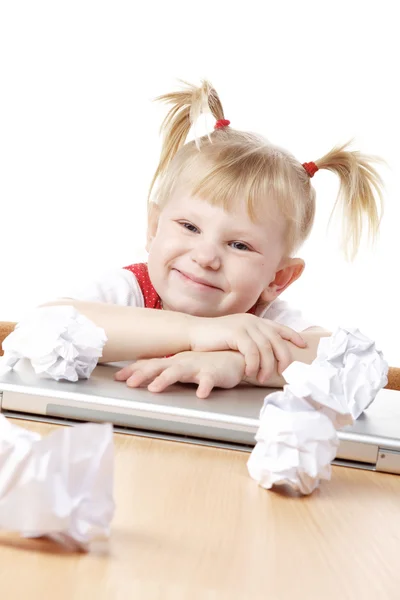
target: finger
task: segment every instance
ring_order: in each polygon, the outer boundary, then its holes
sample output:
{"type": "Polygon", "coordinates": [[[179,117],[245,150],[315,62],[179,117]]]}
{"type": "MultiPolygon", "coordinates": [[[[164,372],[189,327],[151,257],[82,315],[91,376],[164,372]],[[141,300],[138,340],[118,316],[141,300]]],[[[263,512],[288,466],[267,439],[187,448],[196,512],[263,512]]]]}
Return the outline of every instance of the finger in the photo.
{"type": "Polygon", "coordinates": [[[300,334],[292,329],[284,325],[276,324],[275,330],[278,332],[282,339],[290,341],[299,347],[307,347],[308,344],[300,334]]]}
{"type": "Polygon", "coordinates": [[[161,373],[163,369],[167,368],[169,366],[161,359],[149,359],[151,360],[141,362],[140,366],[137,366],[133,371],[130,377],[126,381],[127,387],[138,387],[141,385],[150,383],[156,377],[161,373]]]}
{"type": "Polygon", "coordinates": [[[117,371],[114,375],[114,379],[120,381],[126,381],[130,376],[133,372],[135,367],[135,363],[131,364],[131,365],[123,367],[121,370],[117,371]]]}
{"type": "Polygon", "coordinates": [[[161,392],[169,386],[179,381],[187,382],[192,381],[190,371],[181,364],[177,364],[171,366],[167,368],[154,379],[148,386],[149,391],[156,392],[161,392]]]}
{"type": "Polygon", "coordinates": [[[270,334],[269,342],[270,342],[274,355],[278,363],[277,368],[279,374],[281,374],[289,365],[292,361],[292,358],[290,350],[280,336],[281,335],[270,334]]]}
{"type": "Polygon", "coordinates": [[[262,333],[258,331],[253,334],[259,349],[261,358],[260,361],[260,366],[259,370],[257,374],[257,380],[261,383],[265,383],[272,375],[274,371],[276,364],[278,367],[278,362],[275,356],[273,349],[269,340],[264,337],[262,333]]]}
{"type": "Polygon", "coordinates": [[[129,387],[139,387],[144,383],[148,384],[147,383],[153,379],[153,377],[147,373],[139,369],[135,371],[134,371],[130,377],[126,380],[126,385],[129,387]]]}
{"type": "Polygon", "coordinates": [[[204,373],[199,376],[199,384],[197,389],[196,396],[201,399],[207,399],[210,394],[214,386],[214,377],[208,373],[204,373]]]}
{"type": "Polygon", "coordinates": [[[238,351],[244,356],[246,365],[245,371],[245,375],[250,377],[254,376],[258,373],[260,365],[260,352],[258,346],[246,330],[237,340],[236,346],[238,351]]]}

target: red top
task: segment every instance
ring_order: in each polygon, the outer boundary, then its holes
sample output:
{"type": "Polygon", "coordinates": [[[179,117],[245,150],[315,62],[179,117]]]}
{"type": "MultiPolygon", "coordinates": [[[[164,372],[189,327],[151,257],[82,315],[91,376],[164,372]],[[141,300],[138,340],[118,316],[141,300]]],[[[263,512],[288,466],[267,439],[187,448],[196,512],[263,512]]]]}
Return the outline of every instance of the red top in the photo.
{"type": "Polygon", "coordinates": [[[148,268],[146,263],[136,263],[123,268],[130,271],[135,275],[143,295],[144,299],[145,308],[162,309],[162,305],[161,300],[155,289],[152,284],[148,272],[148,268]]]}
{"type": "MultiPolygon", "coordinates": [[[[136,263],[123,268],[130,271],[135,275],[143,295],[144,299],[145,308],[162,309],[162,302],[151,282],[148,271],[148,267],[146,263],[136,263]]],[[[256,304],[247,312],[251,314],[255,314],[256,304]]]]}

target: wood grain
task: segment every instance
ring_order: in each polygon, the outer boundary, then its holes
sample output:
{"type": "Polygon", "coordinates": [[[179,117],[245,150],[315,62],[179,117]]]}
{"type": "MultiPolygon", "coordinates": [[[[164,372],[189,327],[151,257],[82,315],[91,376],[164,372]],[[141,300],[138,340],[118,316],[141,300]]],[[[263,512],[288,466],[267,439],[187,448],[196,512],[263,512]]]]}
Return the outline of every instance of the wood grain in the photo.
{"type": "MultiPolygon", "coordinates": [[[[53,595],[59,600],[83,600],[90,596],[98,599],[221,599],[359,599],[394,599],[399,597],[400,572],[399,563],[400,533],[400,477],[338,467],[334,468],[331,482],[323,484],[311,497],[303,498],[289,491],[273,492],[262,490],[247,474],[245,453],[115,434],[116,465],[115,498],[117,506],[109,542],[93,545],[89,554],[71,554],[46,541],[23,540],[14,534],[0,533],[0,590],[4,598],[44,599],[53,595]]],[[[50,425],[17,421],[22,425],[45,434],[55,428],[50,425]]]]}

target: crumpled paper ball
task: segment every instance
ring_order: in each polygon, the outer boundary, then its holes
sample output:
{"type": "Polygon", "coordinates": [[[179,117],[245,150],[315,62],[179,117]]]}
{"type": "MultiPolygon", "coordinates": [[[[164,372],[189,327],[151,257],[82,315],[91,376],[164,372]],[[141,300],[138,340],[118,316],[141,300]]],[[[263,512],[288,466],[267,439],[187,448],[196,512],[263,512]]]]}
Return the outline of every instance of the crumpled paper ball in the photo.
{"type": "Polygon", "coordinates": [[[260,424],[256,437],[257,443],[248,462],[249,473],[261,486],[268,489],[275,485],[288,484],[303,494],[310,494],[318,486],[321,479],[330,479],[331,473],[330,464],[335,457],[339,443],[336,429],[351,424],[374,400],[379,390],[387,384],[388,365],[373,341],[354,328],[339,328],[332,336],[321,338],[316,358],[311,365],[295,361],[282,373],[287,383],[282,392],[276,392],[267,396],[260,414],[260,424]]]}
{"type": "Polygon", "coordinates": [[[36,374],[45,376],[58,380],[63,379],[73,382],[81,378],[88,379],[102,354],[103,347],[108,340],[104,331],[70,305],[55,306],[38,308],[27,315],[18,323],[15,329],[3,342],[4,355],[0,360],[0,373],[10,370],[23,358],[29,359],[36,374]]]}
{"type": "Polygon", "coordinates": [[[0,414],[0,528],[9,531],[18,531],[25,537],[35,537],[46,536],[73,547],[85,550],[90,542],[97,539],[106,539],[109,535],[109,526],[114,513],[113,488],[113,429],[111,424],[82,424],[72,427],[63,427],[43,438],[39,434],[28,431],[12,423],[0,414]]]}
{"type": "Polygon", "coordinates": [[[330,419],[323,414],[314,410],[305,412],[289,412],[279,407],[279,398],[274,398],[278,405],[271,398],[258,432],[256,436],[257,443],[248,461],[248,469],[252,478],[258,481],[261,486],[268,489],[284,481],[304,494],[311,493],[317,486],[320,478],[329,479],[331,472],[331,463],[337,452],[338,440],[335,429],[330,419]]]}

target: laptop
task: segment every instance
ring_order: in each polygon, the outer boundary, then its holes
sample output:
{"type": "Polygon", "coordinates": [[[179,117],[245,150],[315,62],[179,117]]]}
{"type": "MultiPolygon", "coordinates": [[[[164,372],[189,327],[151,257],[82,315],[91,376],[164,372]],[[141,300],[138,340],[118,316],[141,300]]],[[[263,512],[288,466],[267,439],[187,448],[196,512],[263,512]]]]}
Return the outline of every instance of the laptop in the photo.
{"type": "MultiPolygon", "coordinates": [[[[113,381],[114,374],[122,365],[97,365],[89,380],[75,382],[57,381],[36,375],[28,360],[21,360],[14,370],[0,376],[0,411],[6,416],[16,418],[68,424],[79,422],[112,422],[116,431],[120,432],[226,448],[250,452],[256,443],[254,437],[259,425],[259,415],[265,396],[277,389],[257,387],[244,384],[230,390],[214,389],[207,400],[198,399],[195,394],[196,386],[189,384],[178,384],[170,387],[163,393],[151,393],[145,388],[128,388],[124,382],[113,381]]],[[[400,474],[400,392],[382,389],[373,403],[354,424],[339,431],[340,445],[334,464],[400,474]]]]}

